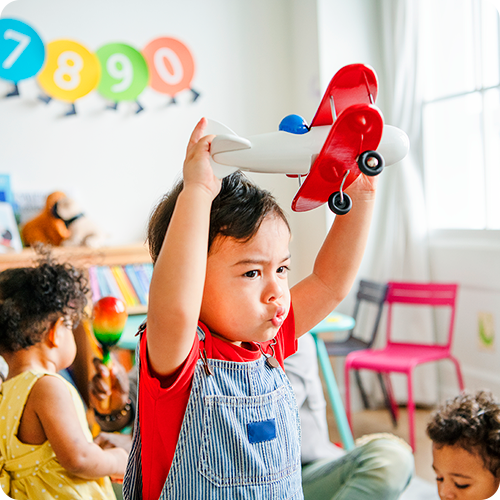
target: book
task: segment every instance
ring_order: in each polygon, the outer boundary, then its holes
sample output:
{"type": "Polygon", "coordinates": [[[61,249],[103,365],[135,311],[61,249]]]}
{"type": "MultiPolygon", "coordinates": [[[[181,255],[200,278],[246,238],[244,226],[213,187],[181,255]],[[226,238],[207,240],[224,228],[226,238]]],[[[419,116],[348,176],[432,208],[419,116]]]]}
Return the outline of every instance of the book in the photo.
{"type": "Polygon", "coordinates": [[[141,305],[147,305],[148,301],[147,293],[142,284],[132,264],[128,264],[123,267],[140,301],[141,305]]]}
{"type": "Polygon", "coordinates": [[[0,254],[7,253],[22,252],[22,244],[19,232],[13,210],[12,205],[6,202],[0,202],[0,254]]]}
{"type": "Polygon", "coordinates": [[[148,299],[149,295],[149,291],[150,279],[151,279],[148,275],[145,269],[143,264],[135,264],[134,268],[141,283],[145,291],[146,296],[148,299]]]}
{"type": "Polygon", "coordinates": [[[98,279],[96,266],[91,266],[89,269],[89,280],[92,294],[92,298],[94,302],[100,299],[101,297],[101,293],[98,279]]]}
{"type": "Polygon", "coordinates": [[[113,273],[110,267],[106,266],[102,266],[103,274],[110,292],[109,295],[120,299],[125,303],[127,303],[120,289],[113,273]]]}
{"type": "Polygon", "coordinates": [[[131,290],[129,285],[125,282],[121,273],[122,271],[121,267],[117,265],[112,265],[114,266],[110,266],[111,272],[121,293],[127,306],[132,306],[137,305],[138,299],[134,299],[135,291],[131,290]]]}
{"type": "Polygon", "coordinates": [[[111,291],[109,288],[105,275],[103,266],[95,266],[98,280],[100,293],[101,297],[109,296],[111,295],[111,291]]]}
{"type": "Polygon", "coordinates": [[[125,284],[126,282],[127,287],[131,294],[135,303],[135,305],[139,305],[142,303],[141,302],[137,293],[128,275],[125,270],[125,266],[121,265],[120,267],[119,265],[119,272],[124,282],[125,284]]]}
{"type": "Polygon", "coordinates": [[[151,263],[146,263],[142,265],[144,266],[143,267],[146,272],[146,274],[148,277],[148,284],[151,280],[153,271],[153,264],[151,263]]]}

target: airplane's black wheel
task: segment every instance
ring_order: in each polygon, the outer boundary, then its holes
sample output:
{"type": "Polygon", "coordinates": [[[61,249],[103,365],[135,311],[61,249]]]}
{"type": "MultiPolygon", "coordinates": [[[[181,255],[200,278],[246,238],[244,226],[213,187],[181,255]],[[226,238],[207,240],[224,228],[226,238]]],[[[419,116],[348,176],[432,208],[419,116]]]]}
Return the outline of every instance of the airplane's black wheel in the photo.
{"type": "Polygon", "coordinates": [[[329,197],[328,202],[329,207],[332,212],[338,215],[345,215],[351,210],[352,206],[352,201],[350,197],[345,193],[343,193],[343,203],[340,192],[335,192],[329,197]]]}
{"type": "Polygon", "coordinates": [[[358,160],[358,164],[359,170],[363,173],[368,176],[375,176],[381,173],[385,165],[384,158],[380,154],[375,151],[365,151],[359,156],[358,160]]]}

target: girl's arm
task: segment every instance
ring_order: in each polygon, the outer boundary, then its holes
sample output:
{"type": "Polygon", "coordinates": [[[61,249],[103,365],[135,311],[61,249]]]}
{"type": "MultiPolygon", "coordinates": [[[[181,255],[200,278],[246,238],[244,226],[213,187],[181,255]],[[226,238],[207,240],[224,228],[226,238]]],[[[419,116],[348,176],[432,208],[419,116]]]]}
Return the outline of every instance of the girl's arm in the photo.
{"type": "Polygon", "coordinates": [[[195,128],[189,142],[183,171],[184,187],[177,200],[173,215],[154,269],[150,287],[148,313],[147,344],[149,360],[154,371],[160,375],[168,375],[175,371],[187,357],[192,347],[200,312],[205,279],[211,204],[220,189],[220,181],[214,176],[209,160],[209,148],[213,136],[202,137],[207,122],[203,118],[195,128]]]}
{"type": "Polygon", "coordinates": [[[95,479],[107,476],[122,478],[125,472],[128,456],[124,449],[118,448],[103,450],[97,444],[88,441],[83,432],[71,394],[63,380],[52,376],[44,376],[37,381],[32,390],[29,397],[30,408],[34,408],[46,437],[62,467],[77,476],[86,479],[95,479]]]}
{"type": "Polygon", "coordinates": [[[300,282],[291,289],[292,299],[294,310],[297,338],[307,332],[330,313],[345,297],[351,288],[356,277],[362,259],[368,236],[375,198],[375,193],[377,178],[361,174],[355,182],[346,190],[352,198],[353,204],[351,211],[347,214],[342,216],[336,216],[331,228],[316,258],[312,274],[300,282]]]}

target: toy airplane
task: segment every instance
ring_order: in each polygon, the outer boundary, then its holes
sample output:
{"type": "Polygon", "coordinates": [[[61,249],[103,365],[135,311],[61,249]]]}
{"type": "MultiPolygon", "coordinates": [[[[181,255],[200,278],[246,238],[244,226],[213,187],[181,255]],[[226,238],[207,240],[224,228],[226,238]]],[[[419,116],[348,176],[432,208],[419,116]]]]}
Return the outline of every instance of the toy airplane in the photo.
{"type": "Polygon", "coordinates": [[[279,131],[245,138],[239,136],[225,126],[213,120],[209,121],[208,132],[216,135],[211,145],[211,161],[215,174],[221,178],[237,170],[271,173],[282,173],[299,178],[299,185],[302,176],[306,176],[292,202],[292,209],[297,212],[310,210],[327,202],[333,212],[340,215],[348,213],[352,205],[350,198],[344,191],[361,173],[368,175],[378,175],[386,165],[391,165],[403,159],[409,150],[409,139],[401,129],[384,124],[381,112],[374,104],[378,90],[377,78],[373,69],[363,64],[352,64],[342,68],[333,76],[310,126],[299,115],[289,115],[280,122],[279,131]]]}

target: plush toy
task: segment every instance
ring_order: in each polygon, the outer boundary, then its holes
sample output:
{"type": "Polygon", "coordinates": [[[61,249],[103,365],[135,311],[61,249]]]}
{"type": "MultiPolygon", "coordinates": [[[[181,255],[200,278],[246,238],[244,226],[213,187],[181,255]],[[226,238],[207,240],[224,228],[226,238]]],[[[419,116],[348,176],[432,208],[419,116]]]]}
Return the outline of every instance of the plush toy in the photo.
{"type": "Polygon", "coordinates": [[[50,194],[47,198],[45,207],[39,214],[25,224],[22,230],[22,235],[25,245],[32,246],[38,243],[48,244],[55,246],[59,246],[62,242],[70,237],[70,231],[63,220],[55,215],[53,212],[54,207],[59,200],[66,196],[64,193],[58,191],[50,194]]]}
{"type": "Polygon", "coordinates": [[[63,221],[69,231],[69,237],[62,242],[62,246],[85,246],[97,248],[101,245],[103,238],[103,234],[94,222],[90,218],[85,215],[76,201],[68,196],[65,196],[58,200],[53,209],[53,213],[63,221]]]}

